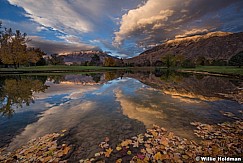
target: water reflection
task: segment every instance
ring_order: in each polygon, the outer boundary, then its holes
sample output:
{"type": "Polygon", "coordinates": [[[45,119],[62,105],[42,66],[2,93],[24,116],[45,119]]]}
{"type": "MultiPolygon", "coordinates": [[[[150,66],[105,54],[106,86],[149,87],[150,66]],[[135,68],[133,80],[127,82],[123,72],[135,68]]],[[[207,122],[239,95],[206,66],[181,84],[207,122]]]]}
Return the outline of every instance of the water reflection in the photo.
{"type": "Polygon", "coordinates": [[[0,90],[0,113],[4,116],[11,117],[15,111],[13,107],[22,108],[24,104],[25,105],[28,106],[32,103],[34,103],[34,98],[33,93],[43,92],[48,88],[44,83],[46,78],[45,78],[41,80],[30,77],[23,77],[19,76],[17,77],[13,77],[7,78],[1,77],[0,81],[0,90]]]}
{"type": "MultiPolygon", "coordinates": [[[[162,126],[176,133],[177,135],[188,138],[193,138],[193,128],[189,123],[193,121],[199,121],[209,123],[217,123],[232,120],[228,117],[224,117],[219,111],[229,111],[237,114],[239,110],[243,110],[242,99],[242,81],[235,79],[223,78],[207,76],[183,74],[170,71],[157,70],[155,71],[143,71],[113,72],[82,74],[54,75],[42,77],[26,77],[22,76],[17,78],[8,76],[1,79],[1,105],[7,106],[9,97],[11,103],[10,108],[15,105],[20,107],[24,104],[30,104],[34,99],[33,94],[37,96],[36,103],[31,105],[32,110],[36,109],[40,107],[45,107],[45,110],[41,110],[40,115],[35,122],[27,122],[22,132],[14,136],[9,145],[9,149],[13,149],[24,144],[30,139],[41,136],[48,133],[57,132],[63,129],[67,129],[69,133],[65,140],[75,144],[77,150],[74,154],[76,158],[92,156],[97,150],[97,144],[103,141],[104,137],[109,136],[111,141],[115,144],[123,139],[145,131],[145,127],[151,127],[153,123],[162,126]]],[[[4,123],[0,116],[0,124],[10,124],[11,120],[4,123]]],[[[0,133],[2,137],[4,125],[0,125],[0,133]]],[[[22,114],[21,118],[25,119],[26,114],[22,114]]],[[[14,126],[8,125],[9,129],[14,126]]],[[[78,160],[73,157],[74,162],[78,160]]],[[[22,120],[17,123],[23,123],[22,120]]]]}
{"type": "Polygon", "coordinates": [[[23,76],[19,75],[15,76],[1,76],[0,81],[0,112],[2,116],[11,117],[14,113],[16,108],[21,108],[25,105],[28,106],[35,101],[34,93],[44,92],[49,87],[44,83],[47,81],[55,84],[59,84],[63,83],[66,84],[71,83],[86,85],[92,85],[103,84],[108,81],[112,80],[121,76],[121,72],[107,72],[103,73],[99,73],[79,74],[59,75],[37,76],[23,76]]]}
{"type": "Polygon", "coordinates": [[[207,101],[215,101],[221,99],[229,99],[234,100],[240,103],[243,103],[243,81],[237,79],[217,77],[212,76],[196,75],[192,75],[185,73],[179,73],[174,71],[160,70],[152,71],[132,73],[126,74],[127,77],[131,77],[136,79],[154,88],[160,89],[162,91],[166,94],[170,95],[174,97],[182,100],[189,101],[192,99],[199,99],[207,101]]]}

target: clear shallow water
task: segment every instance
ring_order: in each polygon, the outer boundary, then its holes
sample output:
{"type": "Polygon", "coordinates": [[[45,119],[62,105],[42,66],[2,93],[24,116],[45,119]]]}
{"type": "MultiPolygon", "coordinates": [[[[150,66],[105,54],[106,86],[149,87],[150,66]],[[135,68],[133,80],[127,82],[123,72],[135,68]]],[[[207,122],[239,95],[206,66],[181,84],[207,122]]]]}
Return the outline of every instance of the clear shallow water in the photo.
{"type": "Polygon", "coordinates": [[[227,121],[232,121],[232,119],[221,114],[220,111],[226,111],[231,112],[237,115],[239,110],[243,110],[242,99],[242,81],[235,79],[223,78],[208,76],[197,76],[158,71],[156,72],[113,72],[72,75],[40,76],[1,76],[0,85],[1,93],[0,104],[2,116],[0,118],[0,146],[8,145],[8,149],[12,150],[24,144],[29,140],[49,133],[58,132],[64,129],[68,130],[69,134],[65,137],[63,141],[76,144],[76,151],[83,151],[80,153],[74,152],[73,158],[82,156],[84,158],[92,156],[97,149],[97,146],[107,135],[114,144],[124,139],[138,134],[143,132],[154,124],[164,127],[176,133],[177,135],[191,139],[196,139],[193,133],[193,127],[190,122],[198,121],[211,124],[227,121]]]}

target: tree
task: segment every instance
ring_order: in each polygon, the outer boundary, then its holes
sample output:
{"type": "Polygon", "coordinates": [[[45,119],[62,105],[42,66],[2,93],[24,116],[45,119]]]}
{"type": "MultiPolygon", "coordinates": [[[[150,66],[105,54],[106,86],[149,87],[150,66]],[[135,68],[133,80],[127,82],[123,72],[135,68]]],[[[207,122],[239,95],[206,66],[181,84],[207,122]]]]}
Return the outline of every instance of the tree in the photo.
{"type": "Polygon", "coordinates": [[[91,58],[90,65],[93,66],[99,66],[101,64],[100,57],[96,54],[94,54],[91,58]]]}
{"type": "MultiPolygon", "coordinates": [[[[11,28],[7,29],[6,27],[3,31],[0,30],[0,60],[3,64],[8,65],[12,65],[16,68],[20,66],[21,65],[25,65],[36,64],[42,57],[45,53],[43,52],[38,48],[27,48],[27,42],[29,41],[27,37],[26,33],[22,33],[18,30],[15,31],[17,32],[13,32],[11,28]]],[[[0,27],[1,29],[1,21],[0,23],[0,27]]]]}
{"type": "Polygon", "coordinates": [[[240,69],[242,65],[243,67],[243,51],[240,52],[230,58],[229,63],[230,66],[238,66],[240,69]]]}
{"type": "Polygon", "coordinates": [[[177,67],[182,65],[185,60],[185,59],[184,55],[180,54],[178,54],[174,56],[174,63],[176,67],[177,65],[177,67]]]}
{"type": "Polygon", "coordinates": [[[122,58],[120,59],[116,59],[115,62],[115,66],[122,67],[124,66],[124,62],[122,58]]]}
{"type": "Polygon", "coordinates": [[[167,54],[163,56],[162,56],[161,60],[163,61],[161,62],[164,62],[167,68],[171,68],[169,67],[173,66],[174,62],[173,58],[175,57],[171,54],[169,53],[167,54]]]}
{"type": "Polygon", "coordinates": [[[104,66],[108,67],[112,67],[115,66],[115,60],[114,59],[110,57],[106,57],[104,62],[104,66]]]}
{"type": "Polygon", "coordinates": [[[184,60],[181,66],[184,68],[195,68],[196,67],[195,63],[190,60],[191,59],[187,59],[185,60],[184,60]]]}
{"type": "Polygon", "coordinates": [[[30,65],[31,63],[35,65],[36,65],[36,63],[42,59],[43,59],[43,55],[45,55],[45,53],[38,48],[28,48],[25,54],[25,58],[23,62],[25,62],[25,63],[30,65]]]}
{"type": "Polygon", "coordinates": [[[10,64],[14,65],[15,68],[19,67],[20,64],[24,64],[23,63],[25,59],[26,49],[27,48],[26,43],[27,41],[25,32],[23,35],[19,30],[16,30],[16,33],[13,33],[11,28],[9,29],[5,29],[5,31],[1,32],[1,40],[0,42],[1,46],[0,53],[0,57],[3,63],[6,64],[10,64]]]}
{"type": "Polygon", "coordinates": [[[61,56],[57,54],[52,54],[48,59],[49,63],[53,65],[59,65],[64,64],[64,58],[61,56]]]}
{"type": "Polygon", "coordinates": [[[203,56],[198,56],[196,60],[196,65],[199,65],[204,66],[206,61],[206,58],[203,56]]]}

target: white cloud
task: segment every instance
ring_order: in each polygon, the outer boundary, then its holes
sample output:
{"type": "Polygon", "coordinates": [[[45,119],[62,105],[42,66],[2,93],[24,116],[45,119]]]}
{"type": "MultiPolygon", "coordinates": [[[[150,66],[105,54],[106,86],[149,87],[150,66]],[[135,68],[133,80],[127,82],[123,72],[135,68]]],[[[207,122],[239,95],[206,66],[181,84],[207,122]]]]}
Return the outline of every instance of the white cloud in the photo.
{"type": "Polygon", "coordinates": [[[38,1],[22,0],[7,0],[13,5],[23,8],[27,17],[32,20],[27,20],[28,24],[22,26],[16,23],[11,26],[18,27],[22,32],[26,32],[30,35],[41,35],[50,39],[58,35],[60,38],[71,44],[80,44],[80,39],[94,45],[98,44],[102,46],[102,40],[109,42],[104,44],[105,48],[118,53],[134,56],[143,50],[138,46],[145,47],[149,45],[153,45],[164,42],[166,40],[171,39],[178,35],[190,34],[190,31],[194,29],[205,29],[210,31],[212,29],[230,31],[242,31],[242,26],[238,25],[241,21],[243,13],[241,9],[243,5],[242,0],[199,0],[195,1],[191,0],[126,0],[119,1],[115,0],[42,0],[38,1]],[[40,33],[44,31],[47,32],[43,35],[40,33]],[[48,35],[56,32],[56,35],[48,35]],[[117,46],[124,43],[122,47],[117,46]],[[99,42],[92,41],[97,39],[99,42]],[[111,40],[113,38],[113,44],[111,40]]]}
{"type": "Polygon", "coordinates": [[[11,28],[13,31],[18,30],[19,30],[24,33],[31,34],[35,34],[33,33],[39,32],[43,30],[45,30],[45,28],[37,23],[33,22],[26,22],[24,21],[20,22],[16,22],[4,19],[0,19],[0,22],[4,23],[2,25],[2,26],[7,28],[11,28]]]}
{"type": "Polygon", "coordinates": [[[78,44],[82,42],[81,41],[79,37],[72,35],[65,35],[63,36],[59,36],[60,39],[64,39],[66,42],[74,44],[78,44]]]}
{"type": "Polygon", "coordinates": [[[179,38],[190,37],[191,36],[205,34],[209,32],[209,30],[207,29],[191,29],[193,30],[189,30],[185,31],[185,33],[178,35],[175,36],[175,38],[179,38]]]}
{"type": "Polygon", "coordinates": [[[114,16],[117,17],[122,14],[121,10],[124,8],[133,7],[140,3],[140,0],[126,0],[122,1],[106,0],[70,0],[72,1],[64,0],[43,0],[37,1],[21,0],[8,0],[12,5],[16,5],[23,8],[27,12],[26,16],[30,18],[43,26],[51,28],[54,30],[57,30],[66,34],[71,34],[73,35],[78,33],[76,32],[85,33],[94,31],[98,28],[103,28],[103,27],[107,28],[107,24],[105,24],[103,20],[108,18],[108,19],[114,16]]]}
{"type": "Polygon", "coordinates": [[[139,8],[131,10],[126,14],[122,16],[121,24],[120,28],[118,32],[115,32],[116,37],[115,38],[115,43],[121,44],[123,40],[130,36],[134,31],[140,30],[144,31],[147,27],[151,25],[153,29],[154,28],[162,27],[165,22],[172,16],[174,12],[174,11],[170,9],[174,6],[173,5],[177,0],[166,1],[156,0],[148,0],[144,5],[139,7],[139,8]]]}
{"type": "MultiPolygon", "coordinates": [[[[149,0],[145,3],[143,3],[138,7],[129,11],[123,15],[120,23],[120,27],[118,31],[114,32],[115,38],[113,44],[117,46],[122,44],[125,40],[131,41],[135,41],[139,45],[146,45],[160,43],[166,40],[174,38],[175,36],[179,37],[183,37],[210,32],[212,29],[217,30],[221,28],[223,23],[224,24],[228,22],[222,22],[222,19],[226,14],[222,16],[222,11],[230,8],[234,4],[239,6],[243,5],[243,3],[239,0],[214,0],[213,2],[209,0],[196,0],[198,1],[186,0],[183,1],[179,0],[149,0]]],[[[230,9],[235,12],[230,16],[233,17],[237,11],[230,9]]]]}
{"type": "Polygon", "coordinates": [[[83,33],[86,32],[90,32],[93,28],[93,26],[91,22],[87,19],[85,15],[79,13],[77,8],[79,8],[81,12],[82,11],[87,11],[89,15],[90,14],[94,15],[98,6],[88,7],[89,5],[94,5],[93,3],[91,4],[87,1],[80,1],[74,0],[72,4],[67,1],[63,0],[52,0],[38,1],[20,0],[22,1],[16,0],[9,0],[9,1],[12,5],[16,5],[21,7],[27,12],[26,16],[46,27],[50,27],[56,30],[66,33],[70,33],[71,29],[75,32],[79,32],[83,33]]]}

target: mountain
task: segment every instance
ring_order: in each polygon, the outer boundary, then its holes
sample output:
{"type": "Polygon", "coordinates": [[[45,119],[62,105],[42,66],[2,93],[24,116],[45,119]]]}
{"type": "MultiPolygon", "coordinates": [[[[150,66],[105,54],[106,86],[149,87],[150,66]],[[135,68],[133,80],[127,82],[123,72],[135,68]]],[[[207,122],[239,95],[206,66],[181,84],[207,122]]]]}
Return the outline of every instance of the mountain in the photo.
{"type": "Polygon", "coordinates": [[[243,32],[238,33],[220,32],[212,32],[205,35],[200,35],[183,38],[179,38],[174,40],[170,40],[160,45],[154,47],[142,53],[138,56],[125,60],[125,63],[130,64],[141,65],[153,63],[151,64],[156,65],[156,62],[160,61],[162,56],[169,53],[170,54],[178,55],[179,54],[183,55],[186,59],[190,59],[192,61],[196,61],[198,58],[203,57],[210,62],[214,60],[222,60],[227,61],[234,55],[243,50],[243,32]]]}
{"type": "Polygon", "coordinates": [[[62,54],[60,55],[63,56],[64,60],[65,63],[68,64],[75,64],[84,65],[90,62],[91,62],[93,56],[94,57],[96,54],[100,59],[100,64],[104,62],[105,58],[111,58],[115,60],[120,60],[117,58],[109,55],[105,52],[99,51],[90,50],[88,51],[84,51],[74,52],[62,54]]]}

